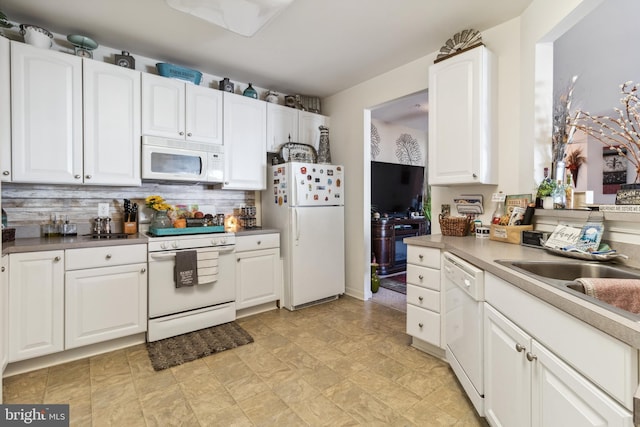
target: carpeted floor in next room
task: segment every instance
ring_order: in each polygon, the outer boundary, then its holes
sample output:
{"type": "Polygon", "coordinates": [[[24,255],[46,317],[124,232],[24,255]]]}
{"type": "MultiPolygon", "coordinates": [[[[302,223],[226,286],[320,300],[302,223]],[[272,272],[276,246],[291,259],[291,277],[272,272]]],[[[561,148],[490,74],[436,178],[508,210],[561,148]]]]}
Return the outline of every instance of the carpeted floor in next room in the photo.
{"type": "Polygon", "coordinates": [[[378,292],[374,293],[371,300],[374,302],[406,313],[406,275],[402,273],[400,274],[381,278],[381,283],[378,292]]]}

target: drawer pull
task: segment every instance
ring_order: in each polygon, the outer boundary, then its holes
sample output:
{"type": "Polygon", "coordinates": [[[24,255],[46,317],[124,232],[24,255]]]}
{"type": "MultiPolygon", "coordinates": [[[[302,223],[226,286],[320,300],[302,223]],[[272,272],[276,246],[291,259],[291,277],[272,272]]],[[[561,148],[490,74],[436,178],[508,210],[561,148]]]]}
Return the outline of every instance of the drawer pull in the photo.
{"type": "Polygon", "coordinates": [[[421,261],[423,260],[424,256],[421,254],[418,255],[418,256],[421,261]]]}
{"type": "Polygon", "coordinates": [[[261,242],[259,239],[257,242],[257,245],[260,245],[261,243],[261,242]]]}
{"type": "Polygon", "coordinates": [[[92,175],[88,174],[84,177],[87,179],[91,179],[92,177],[92,175]]]}
{"type": "Polygon", "coordinates": [[[10,175],[10,172],[5,170],[4,172],[3,170],[3,175],[6,176],[10,175]]]}
{"type": "Polygon", "coordinates": [[[418,300],[422,302],[423,301],[423,297],[421,295],[420,297],[419,295],[418,300]]]}
{"type": "Polygon", "coordinates": [[[2,272],[5,272],[5,267],[4,266],[0,268],[1,273],[2,272]]]}
{"type": "Polygon", "coordinates": [[[420,323],[418,324],[419,328],[423,328],[424,324],[423,326],[423,323],[420,323]]]}
{"type": "Polygon", "coordinates": [[[142,268],[140,272],[142,273],[140,274],[144,274],[146,272],[146,268],[142,268]]]}
{"type": "Polygon", "coordinates": [[[527,352],[526,355],[527,360],[531,362],[537,359],[537,356],[534,354],[530,352],[527,352]]]}
{"type": "Polygon", "coordinates": [[[55,262],[59,262],[61,259],[61,257],[60,256],[56,256],[54,259],[55,262]]]}
{"type": "Polygon", "coordinates": [[[110,254],[108,254],[104,257],[108,260],[110,260],[112,257],[112,255],[110,254]]]}
{"type": "Polygon", "coordinates": [[[517,352],[521,352],[525,350],[526,348],[522,345],[520,343],[516,343],[515,348],[517,352]]]}
{"type": "Polygon", "coordinates": [[[418,277],[421,282],[424,278],[424,276],[423,275],[419,275],[418,277]]]}

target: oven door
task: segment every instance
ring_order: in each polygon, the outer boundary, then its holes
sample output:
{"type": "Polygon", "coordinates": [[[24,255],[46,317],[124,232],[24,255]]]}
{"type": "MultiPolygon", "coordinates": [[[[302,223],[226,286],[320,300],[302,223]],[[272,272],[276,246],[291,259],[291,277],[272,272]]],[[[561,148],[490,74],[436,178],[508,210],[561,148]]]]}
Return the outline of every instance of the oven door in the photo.
{"type": "Polygon", "coordinates": [[[150,319],[233,301],[235,300],[235,251],[234,246],[192,249],[198,251],[198,268],[199,284],[177,288],[174,277],[175,257],[177,251],[150,252],[148,255],[149,267],[148,281],[149,315],[150,319]]]}
{"type": "Polygon", "coordinates": [[[173,147],[168,147],[145,144],[143,142],[142,149],[142,180],[175,181],[202,182],[207,181],[208,165],[208,157],[207,152],[173,147]]]}

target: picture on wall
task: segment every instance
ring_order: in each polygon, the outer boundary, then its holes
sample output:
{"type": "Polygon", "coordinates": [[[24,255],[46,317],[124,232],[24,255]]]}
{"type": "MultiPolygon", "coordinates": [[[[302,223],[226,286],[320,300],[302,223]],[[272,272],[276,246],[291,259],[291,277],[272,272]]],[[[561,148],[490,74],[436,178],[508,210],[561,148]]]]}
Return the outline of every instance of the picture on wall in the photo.
{"type": "Polygon", "coordinates": [[[395,154],[400,164],[418,165],[422,163],[422,152],[417,140],[410,134],[406,133],[402,133],[396,141],[396,147],[395,154]]]}
{"type": "Polygon", "coordinates": [[[375,160],[380,153],[381,149],[380,148],[380,144],[381,140],[380,135],[376,126],[372,123],[371,124],[371,160],[375,160]]]}
{"type": "MultiPolygon", "coordinates": [[[[626,157],[619,153],[617,147],[603,147],[603,194],[616,194],[619,189],[621,184],[625,184],[627,181],[627,161],[626,157]]],[[[626,155],[626,149],[622,148],[621,151],[626,155]]]]}

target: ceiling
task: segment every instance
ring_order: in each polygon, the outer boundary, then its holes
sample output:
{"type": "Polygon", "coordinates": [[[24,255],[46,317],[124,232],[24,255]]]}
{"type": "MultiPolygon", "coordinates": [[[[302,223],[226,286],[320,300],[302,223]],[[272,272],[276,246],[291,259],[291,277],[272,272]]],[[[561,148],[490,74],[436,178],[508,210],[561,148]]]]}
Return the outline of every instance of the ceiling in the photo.
{"type": "Polygon", "coordinates": [[[250,39],[233,33],[190,15],[172,9],[162,0],[1,0],[0,8],[12,22],[38,25],[60,34],[81,34],[91,37],[101,45],[180,65],[218,76],[227,76],[236,81],[253,83],[257,86],[285,93],[294,93],[323,97],[331,95],[438,50],[454,33],[470,28],[482,31],[520,15],[533,0],[297,0],[250,39]]]}

